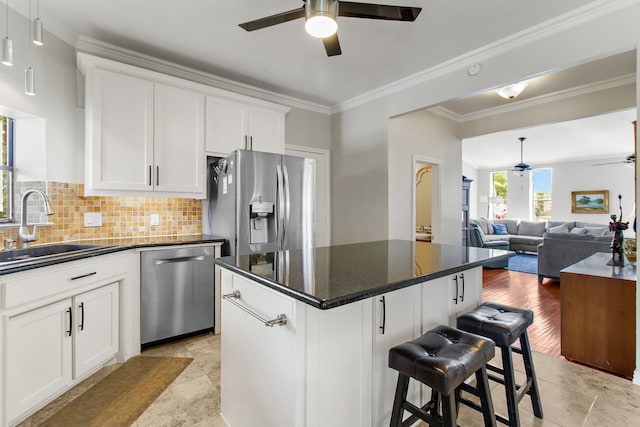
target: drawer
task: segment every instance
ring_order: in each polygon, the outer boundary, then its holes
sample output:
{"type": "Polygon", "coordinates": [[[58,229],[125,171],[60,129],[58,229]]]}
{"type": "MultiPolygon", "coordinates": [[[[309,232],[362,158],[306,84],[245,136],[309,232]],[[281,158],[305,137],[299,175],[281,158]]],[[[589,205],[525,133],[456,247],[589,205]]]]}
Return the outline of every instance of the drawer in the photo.
{"type": "MultiPolygon", "coordinates": [[[[291,298],[269,288],[261,284],[257,283],[222,268],[222,295],[230,294],[236,291],[240,291],[240,298],[233,298],[233,302],[241,305],[247,310],[267,320],[275,319],[278,315],[283,314],[287,317],[287,326],[292,327],[295,321],[294,314],[295,301],[291,298]]],[[[240,309],[240,308],[227,305],[228,309],[233,308],[240,309]]],[[[248,317],[251,314],[246,313],[248,317]]]]}
{"type": "Polygon", "coordinates": [[[125,254],[121,253],[117,255],[104,255],[36,269],[4,276],[0,279],[2,290],[2,308],[6,309],[73,290],[93,283],[100,284],[116,281],[127,273],[129,253],[125,254]]]}

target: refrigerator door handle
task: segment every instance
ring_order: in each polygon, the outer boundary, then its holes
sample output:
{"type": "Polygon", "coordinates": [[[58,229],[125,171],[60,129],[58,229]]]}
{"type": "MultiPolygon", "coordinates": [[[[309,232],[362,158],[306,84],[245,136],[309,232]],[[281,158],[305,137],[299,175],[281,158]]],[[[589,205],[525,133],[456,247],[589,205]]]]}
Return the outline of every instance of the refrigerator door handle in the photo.
{"type": "Polygon", "coordinates": [[[283,246],[284,244],[285,234],[287,231],[287,229],[290,225],[291,206],[290,189],[288,170],[286,165],[283,165],[284,190],[284,204],[285,202],[284,208],[285,208],[284,212],[283,237],[283,246]]]}
{"type": "Polygon", "coordinates": [[[277,183],[277,204],[276,208],[277,212],[276,239],[279,251],[282,247],[284,239],[284,207],[285,203],[284,196],[285,198],[284,187],[284,178],[282,168],[282,166],[278,164],[276,167],[277,183]]]}

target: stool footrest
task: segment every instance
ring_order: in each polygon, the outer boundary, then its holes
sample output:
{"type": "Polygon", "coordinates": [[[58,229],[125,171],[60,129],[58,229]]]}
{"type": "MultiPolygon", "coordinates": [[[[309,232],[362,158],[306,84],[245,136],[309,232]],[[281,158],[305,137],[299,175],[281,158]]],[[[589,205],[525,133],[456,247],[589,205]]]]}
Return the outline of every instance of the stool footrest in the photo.
{"type": "Polygon", "coordinates": [[[421,408],[407,401],[403,401],[402,408],[412,414],[411,416],[402,422],[402,427],[407,427],[412,425],[419,419],[428,423],[428,424],[441,423],[441,416],[433,416],[428,412],[431,411],[436,407],[437,401],[431,400],[421,408]]]}

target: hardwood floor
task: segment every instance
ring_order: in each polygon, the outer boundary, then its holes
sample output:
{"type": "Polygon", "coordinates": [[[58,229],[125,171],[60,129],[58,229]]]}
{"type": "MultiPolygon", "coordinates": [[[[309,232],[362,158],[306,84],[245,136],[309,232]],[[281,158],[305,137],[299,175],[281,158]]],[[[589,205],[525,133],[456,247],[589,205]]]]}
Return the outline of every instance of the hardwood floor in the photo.
{"type": "Polygon", "coordinates": [[[534,311],[534,323],[528,329],[532,350],[556,357],[561,357],[560,336],[560,284],[558,280],[545,279],[542,285],[538,284],[536,275],[501,269],[483,269],[483,301],[490,301],[516,307],[528,308],[534,311]]]}

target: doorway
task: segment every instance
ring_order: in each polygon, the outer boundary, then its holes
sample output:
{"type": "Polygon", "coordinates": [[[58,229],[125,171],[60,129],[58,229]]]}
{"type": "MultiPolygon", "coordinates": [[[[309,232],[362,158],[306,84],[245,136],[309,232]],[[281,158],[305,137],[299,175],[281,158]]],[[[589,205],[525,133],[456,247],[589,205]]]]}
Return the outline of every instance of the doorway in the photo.
{"type": "Polygon", "coordinates": [[[437,240],[439,225],[439,219],[440,213],[438,208],[439,204],[438,184],[438,163],[427,159],[416,157],[414,159],[414,166],[413,170],[414,178],[413,182],[414,186],[413,190],[414,218],[414,237],[416,241],[432,242],[437,240]]]}

